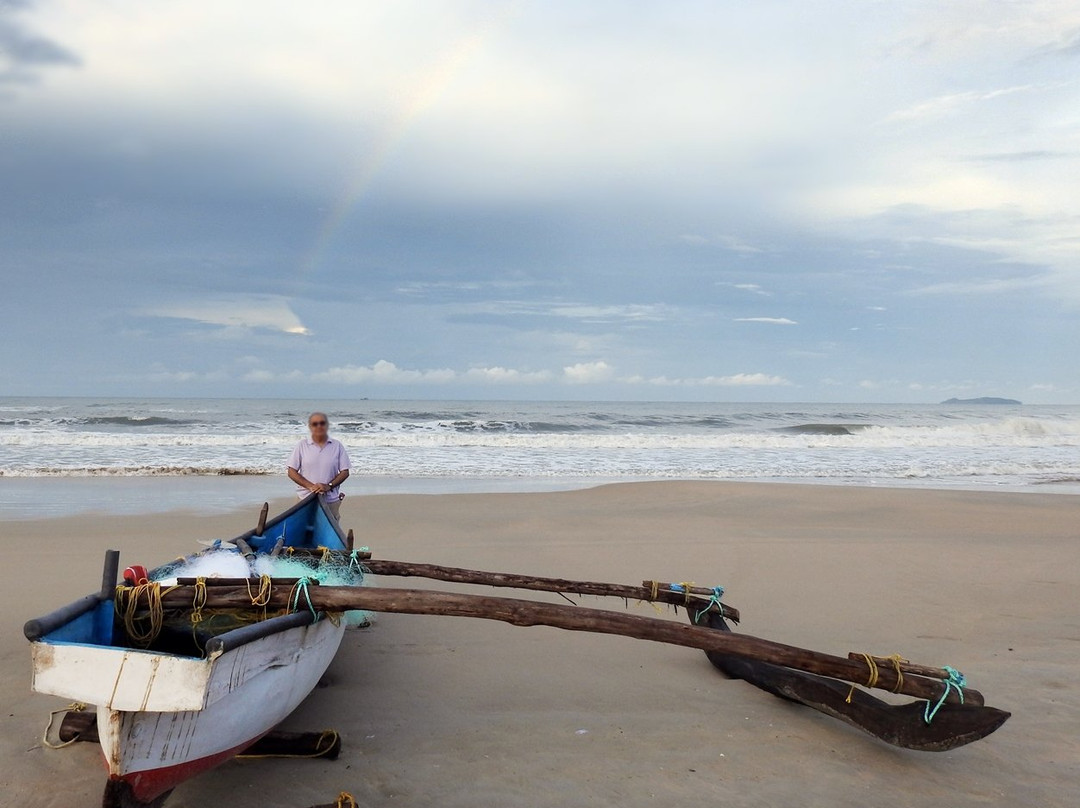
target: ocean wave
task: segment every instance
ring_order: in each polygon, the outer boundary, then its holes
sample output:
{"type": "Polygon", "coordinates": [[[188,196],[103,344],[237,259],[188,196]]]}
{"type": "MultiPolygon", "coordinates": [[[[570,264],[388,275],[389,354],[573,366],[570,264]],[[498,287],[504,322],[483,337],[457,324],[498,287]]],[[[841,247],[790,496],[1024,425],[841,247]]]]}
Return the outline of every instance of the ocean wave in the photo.
{"type": "MultiPolygon", "coordinates": [[[[661,449],[670,448],[713,450],[748,448],[777,449],[854,449],[1030,447],[1080,447],[1080,421],[1051,421],[1017,418],[997,422],[965,423],[931,426],[886,426],[865,424],[812,422],[754,430],[725,430],[695,431],[664,429],[589,430],[542,421],[528,422],[490,420],[417,423],[357,422],[349,429],[339,429],[335,434],[350,448],[396,447],[409,448],[467,447],[550,449],[661,449]]],[[[221,429],[193,428],[182,430],[104,431],[14,427],[0,430],[0,447],[44,448],[49,447],[115,449],[157,447],[164,449],[227,447],[287,451],[301,436],[295,428],[267,429],[264,425],[252,424],[221,429]]]]}
{"type": "Polygon", "coordinates": [[[135,477],[158,476],[169,477],[192,476],[264,476],[281,473],[279,468],[254,467],[249,466],[79,466],[73,467],[0,468],[0,477],[135,477]]]}

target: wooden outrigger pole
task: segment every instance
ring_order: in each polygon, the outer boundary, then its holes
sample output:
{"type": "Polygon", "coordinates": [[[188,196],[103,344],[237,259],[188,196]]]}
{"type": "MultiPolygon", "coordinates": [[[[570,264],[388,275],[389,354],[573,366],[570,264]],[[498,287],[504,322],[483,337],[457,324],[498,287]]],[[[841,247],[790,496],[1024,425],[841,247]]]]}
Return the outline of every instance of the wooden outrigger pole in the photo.
{"type": "MultiPolygon", "coordinates": [[[[417,589],[318,586],[316,581],[275,579],[269,595],[253,605],[249,579],[181,579],[177,586],[160,590],[162,609],[189,610],[197,593],[203,609],[311,610],[319,613],[359,610],[408,614],[455,616],[496,620],[519,626],[547,626],[570,630],[625,636],[704,650],[714,665],[729,676],[745,680],[773,694],[828,714],[894,745],[936,752],[969,743],[995,731],[1011,714],[985,705],[982,694],[953,679],[949,669],[918,665],[896,657],[878,657],[862,654],[836,656],[729,631],[725,620],[739,620],[738,610],[719,601],[723,590],[649,581],[637,586],[540,577],[377,559],[359,552],[331,554],[337,561],[360,557],[367,573],[383,576],[417,577],[453,582],[569,594],[582,594],[667,603],[686,608],[692,624],[571,605],[417,589]],[[888,704],[858,689],[856,685],[904,694],[923,701],[904,705],[888,704]]],[[[118,600],[134,596],[134,590],[119,588],[118,600]]]]}

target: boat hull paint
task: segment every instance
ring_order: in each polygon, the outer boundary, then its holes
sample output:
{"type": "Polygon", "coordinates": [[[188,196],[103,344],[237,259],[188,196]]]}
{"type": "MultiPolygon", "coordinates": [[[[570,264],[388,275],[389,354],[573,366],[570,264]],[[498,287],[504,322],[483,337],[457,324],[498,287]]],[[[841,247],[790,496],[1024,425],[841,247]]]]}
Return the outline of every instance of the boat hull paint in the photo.
{"type": "MultiPolygon", "coordinates": [[[[206,706],[201,709],[166,712],[116,710],[103,705],[97,707],[100,740],[110,778],[127,782],[134,797],[146,803],[195,775],[220,764],[255,742],[291,713],[315,687],[338,650],[345,627],[325,619],[309,625],[297,627],[229,651],[213,660],[206,706]]],[[[177,687],[185,687],[185,680],[176,682],[177,687]]]]}

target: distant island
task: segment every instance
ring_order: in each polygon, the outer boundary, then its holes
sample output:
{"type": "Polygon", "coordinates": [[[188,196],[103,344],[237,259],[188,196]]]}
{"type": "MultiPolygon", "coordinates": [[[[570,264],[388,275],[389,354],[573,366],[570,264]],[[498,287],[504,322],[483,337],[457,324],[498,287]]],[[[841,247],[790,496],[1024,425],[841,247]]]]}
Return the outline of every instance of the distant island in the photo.
{"type": "Polygon", "coordinates": [[[996,397],[978,397],[976,398],[965,399],[951,398],[940,403],[943,404],[974,404],[997,405],[1022,405],[1021,401],[1013,399],[996,397]]]}

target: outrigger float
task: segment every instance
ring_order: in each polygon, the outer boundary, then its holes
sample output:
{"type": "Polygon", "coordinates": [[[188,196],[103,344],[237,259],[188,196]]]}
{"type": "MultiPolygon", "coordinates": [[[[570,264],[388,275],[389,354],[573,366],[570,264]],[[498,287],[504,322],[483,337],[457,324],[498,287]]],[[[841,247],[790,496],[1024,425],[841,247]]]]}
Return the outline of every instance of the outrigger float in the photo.
{"type": "Polygon", "coordinates": [[[104,808],[157,808],[177,785],[244,752],[273,730],[314,688],[336,654],[350,617],[361,611],[487,618],[521,626],[545,625],[570,630],[620,635],[703,650],[716,668],[782,698],[808,706],[895,746],[924,751],[946,751],[985,737],[1002,725],[1011,714],[989,706],[955,669],[915,664],[901,658],[854,653],[841,657],[732,632],[728,623],[740,621],[738,609],[722,601],[723,589],[647,580],[636,586],[499,573],[377,559],[346,535],[315,494],[268,521],[265,504],[255,530],[150,571],[130,566],[118,586],[119,553],[108,550],[101,590],[25,625],[25,635],[32,642],[33,690],[96,706],[97,731],[109,776],[103,802],[104,808]],[[457,583],[670,604],[685,609],[691,624],[573,605],[437,591],[362,586],[366,576],[423,578],[457,583]],[[228,577],[184,576],[184,570],[223,558],[246,574],[228,577]],[[874,697],[860,686],[914,697],[915,702],[893,704],[874,697]],[[279,574],[281,559],[291,575],[279,574]]]}

